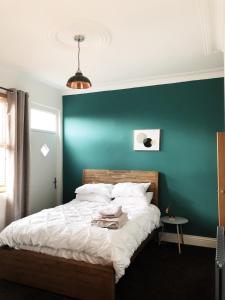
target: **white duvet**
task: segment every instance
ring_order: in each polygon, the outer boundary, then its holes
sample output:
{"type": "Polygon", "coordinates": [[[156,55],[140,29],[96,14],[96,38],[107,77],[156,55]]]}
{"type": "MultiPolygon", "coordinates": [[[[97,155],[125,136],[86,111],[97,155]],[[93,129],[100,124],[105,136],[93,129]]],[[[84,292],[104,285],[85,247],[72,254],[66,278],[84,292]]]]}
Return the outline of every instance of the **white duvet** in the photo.
{"type": "Polygon", "coordinates": [[[19,220],[12,223],[0,233],[0,246],[7,245],[16,249],[25,249],[39,252],[93,263],[108,264],[112,263],[114,267],[116,275],[116,282],[123,275],[130,262],[131,256],[145,238],[159,225],[160,213],[159,209],[153,205],[149,205],[144,201],[142,201],[137,198],[133,200],[129,199],[120,199],[112,201],[113,205],[122,205],[123,211],[128,213],[129,220],[121,229],[113,230],[91,226],[91,221],[105,205],[101,203],[95,202],[73,200],[66,204],[42,211],[19,220]]]}

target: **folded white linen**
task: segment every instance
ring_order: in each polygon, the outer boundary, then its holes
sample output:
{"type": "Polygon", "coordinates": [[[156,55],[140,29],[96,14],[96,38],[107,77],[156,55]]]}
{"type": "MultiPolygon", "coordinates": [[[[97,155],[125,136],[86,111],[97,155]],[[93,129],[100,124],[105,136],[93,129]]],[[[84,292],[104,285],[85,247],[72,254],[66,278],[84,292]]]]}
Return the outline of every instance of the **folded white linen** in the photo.
{"type": "Polygon", "coordinates": [[[77,188],[76,187],[75,193],[78,194],[86,194],[93,193],[103,195],[110,197],[111,197],[111,193],[113,188],[113,185],[111,184],[98,183],[96,184],[85,184],[77,188]]]}
{"type": "Polygon", "coordinates": [[[123,227],[128,220],[127,213],[122,213],[119,217],[109,218],[103,218],[100,216],[92,220],[91,224],[102,228],[113,229],[119,229],[123,227]]]}
{"type": "Polygon", "coordinates": [[[111,202],[111,198],[107,196],[93,193],[88,193],[90,194],[76,194],[76,200],[81,201],[87,201],[94,202],[105,203],[107,204],[111,202]]]}
{"type": "Polygon", "coordinates": [[[122,206],[120,205],[121,206],[117,206],[109,205],[111,206],[107,206],[100,210],[99,212],[102,218],[115,218],[119,217],[122,213],[122,206]]]}

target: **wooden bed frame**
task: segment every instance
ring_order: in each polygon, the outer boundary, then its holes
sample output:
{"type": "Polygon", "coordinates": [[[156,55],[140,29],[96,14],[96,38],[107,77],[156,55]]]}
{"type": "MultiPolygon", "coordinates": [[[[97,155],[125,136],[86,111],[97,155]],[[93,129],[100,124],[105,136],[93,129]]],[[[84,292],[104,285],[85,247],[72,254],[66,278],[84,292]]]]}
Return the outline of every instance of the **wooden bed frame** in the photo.
{"type": "MultiPolygon", "coordinates": [[[[16,250],[8,247],[0,248],[0,278],[38,288],[61,294],[80,299],[91,300],[115,300],[115,277],[114,270],[112,265],[97,265],[43,254],[31,251],[23,250],[16,250]]],[[[154,192],[152,204],[158,205],[158,172],[152,171],[126,171],[104,170],[83,170],[83,183],[114,183],[125,182],[151,182],[150,191],[154,192]]],[[[144,246],[153,236],[154,232],[140,245],[132,257],[132,261],[144,246]]]]}

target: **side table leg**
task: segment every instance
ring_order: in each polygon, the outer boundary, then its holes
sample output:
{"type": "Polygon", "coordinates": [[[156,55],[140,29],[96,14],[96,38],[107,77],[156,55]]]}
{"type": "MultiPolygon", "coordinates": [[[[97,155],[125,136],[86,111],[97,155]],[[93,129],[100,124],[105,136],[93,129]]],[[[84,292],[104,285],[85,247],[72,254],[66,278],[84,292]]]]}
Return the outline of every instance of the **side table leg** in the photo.
{"type": "Polygon", "coordinates": [[[180,236],[179,229],[179,225],[178,224],[176,225],[177,229],[177,236],[178,248],[179,254],[181,254],[181,250],[180,241],[180,236]]]}
{"type": "Polygon", "coordinates": [[[183,233],[182,225],[180,225],[181,237],[182,244],[184,244],[183,233]]]}
{"type": "Polygon", "coordinates": [[[161,236],[159,232],[158,243],[160,246],[161,242],[161,241],[164,230],[164,224],[162,224],[161,236]]]}

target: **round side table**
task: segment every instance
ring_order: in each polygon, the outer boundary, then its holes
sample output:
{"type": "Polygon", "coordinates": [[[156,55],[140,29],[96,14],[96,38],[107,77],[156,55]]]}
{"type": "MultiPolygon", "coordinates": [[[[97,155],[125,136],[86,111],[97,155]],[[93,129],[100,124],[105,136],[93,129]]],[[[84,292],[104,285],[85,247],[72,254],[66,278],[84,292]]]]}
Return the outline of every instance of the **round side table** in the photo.
{"type": "Polygon", "coordinates": [[[183,235],[182,225],[187,223],[190,221],[186,218],[177,216],[173,217],[165,216],[160,219],[162,224],[162,234],[164,230],[164,224],[169,224],[176,225],[177,234],[177,238],[178,248],[179,254],[181,254],[181,243],[184,244],[183,235]]]}

